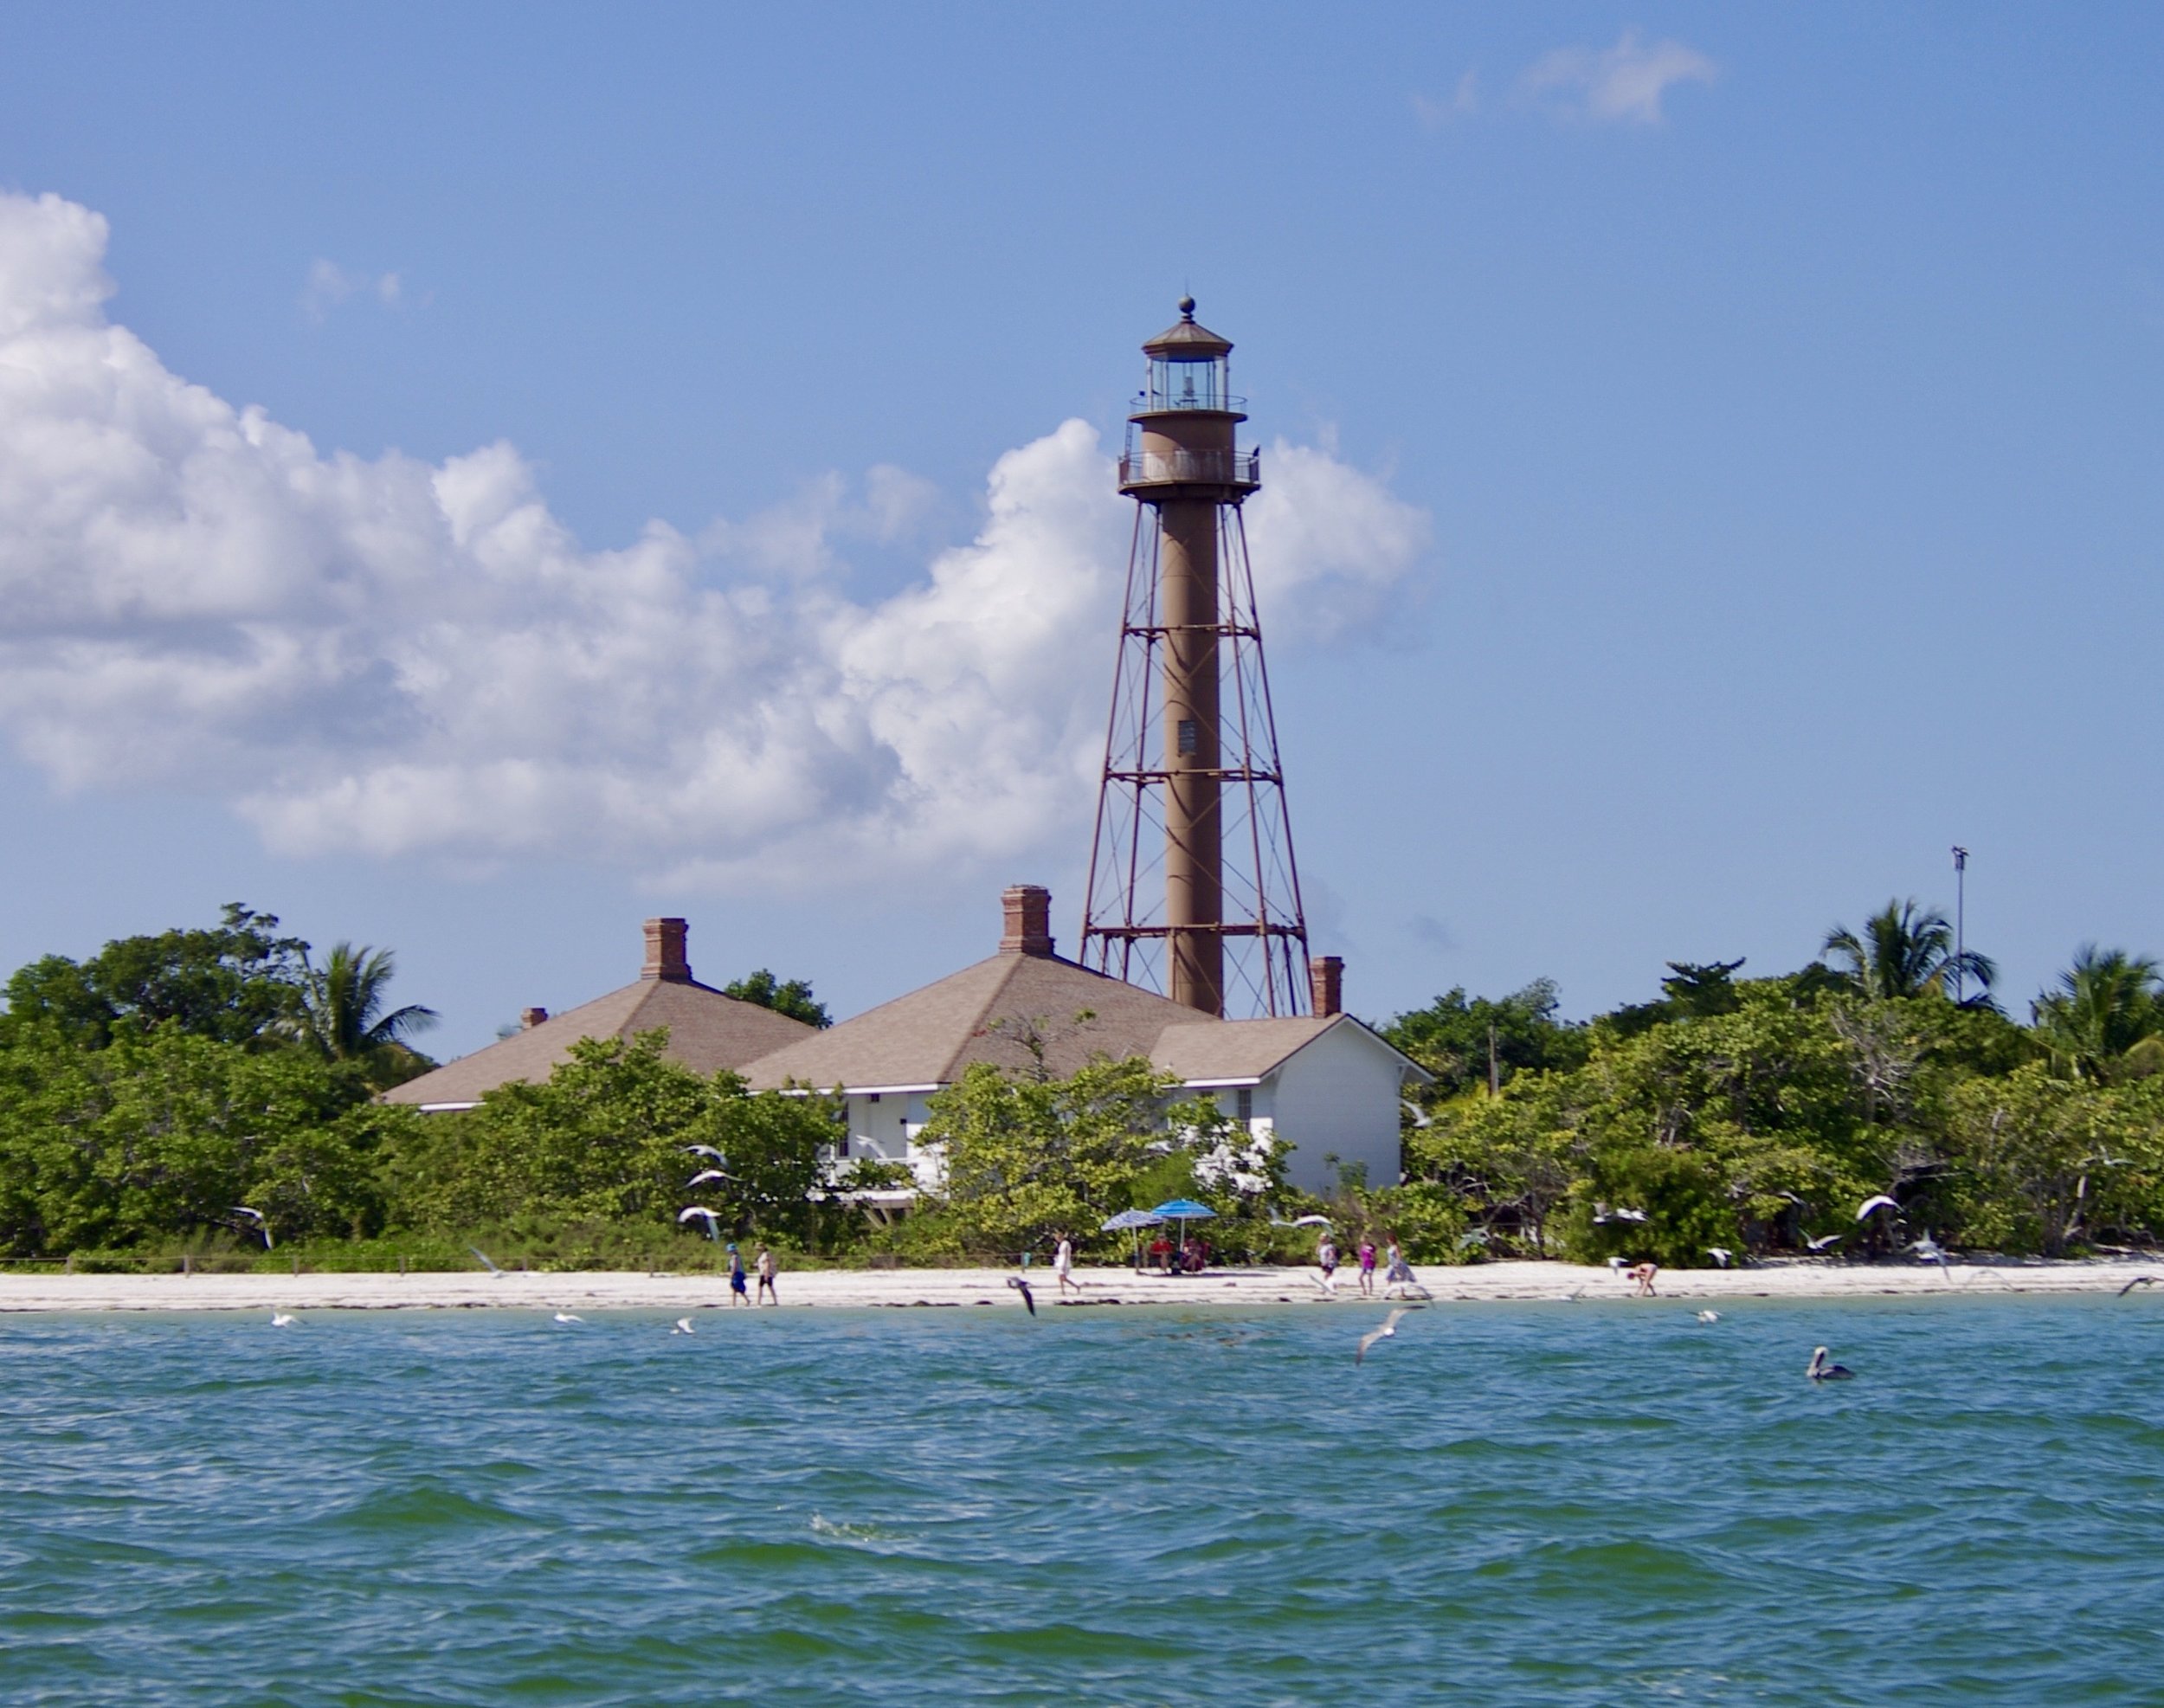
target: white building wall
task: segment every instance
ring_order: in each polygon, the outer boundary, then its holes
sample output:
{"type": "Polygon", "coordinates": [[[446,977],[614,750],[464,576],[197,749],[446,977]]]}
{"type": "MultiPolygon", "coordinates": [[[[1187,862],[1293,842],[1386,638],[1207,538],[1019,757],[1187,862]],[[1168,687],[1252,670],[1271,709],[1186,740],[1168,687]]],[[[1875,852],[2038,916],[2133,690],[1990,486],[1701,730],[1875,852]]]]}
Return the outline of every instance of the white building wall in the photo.
{"type": "Polygon", "coordinates": [[[1356,1024],[1340,1024],[1324,1033],[1280,1065],[1256,1092],[1254,1102],[1259,1125],[1266,1110],[1278,1137],[1292,1146],[1287,1158],[1288,1179],[1296,1189],[1325,1193],[1337,1185],[1336,1173],[1324,1157],[1334,1153],[1341,1166],[1363,1165],[1369,1187],[1395,1186],[1401,1179],[1400,1120],[1402,1067],[1395,1054],[1356,1024]]]}

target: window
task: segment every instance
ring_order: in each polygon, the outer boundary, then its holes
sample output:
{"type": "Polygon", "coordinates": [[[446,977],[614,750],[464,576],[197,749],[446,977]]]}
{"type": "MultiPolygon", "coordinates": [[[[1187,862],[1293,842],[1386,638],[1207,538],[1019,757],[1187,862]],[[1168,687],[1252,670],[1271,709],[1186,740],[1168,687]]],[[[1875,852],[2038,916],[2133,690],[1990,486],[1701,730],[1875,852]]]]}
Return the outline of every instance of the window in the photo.
{"type": "Polygon", "coordinates": [[[1194,757],[1199,752],[1199,722],[1194,719],[1181,719],[1177,730],[1177,751],[1182,757],[1194,757]]]}
{"type": "Polygon", "coordinates": [[[875,1104],[881,1102],[882,1093],[875,1092],[868,1094],[868,1102],[875,1104]]]}
{"type": "Polygon", "coordinates": [[[1242,1124],[1251,1124],[1253,1119],[1253,1087],[1242,1087],[1238,1090],[1236,1099],[1237,1118],[1242,1124]]]}

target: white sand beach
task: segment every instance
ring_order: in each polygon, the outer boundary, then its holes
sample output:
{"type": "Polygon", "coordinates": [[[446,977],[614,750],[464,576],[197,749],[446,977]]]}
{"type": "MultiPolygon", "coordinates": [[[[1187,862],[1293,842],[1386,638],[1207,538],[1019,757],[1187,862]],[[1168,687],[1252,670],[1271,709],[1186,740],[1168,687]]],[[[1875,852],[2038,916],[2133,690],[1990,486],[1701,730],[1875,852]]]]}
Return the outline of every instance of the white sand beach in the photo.
{"type": "MultiPolygon", "coordinates": [[[[687,1310],[730,1305],[725,1278],[615,1272],[470,1273],[0,1275],[0,1312],[435,1309],[687,1310]]],[[[1662,1271],[1657,1297],[1691,1301],[1980,1293],[2116,1293],[2137,1276],[2154,1273],[2164,1285],[2164,1259],[2123,1258],[2077,1262],[1976,1261],[1950,1266],[1783,1261],[1723,1270],[1662,1271]]],[[[1313,1268],[1220,1269],[1192,1278],[1137,1273],[1124,1267],[1078,1270],[1083,1290],[1068,1295],[1067,1307],[1156,1305],[1252,1307],[1280,1305],[1326,1308],[1359,1302],[1355,1280],[1343,1271],[1334,1296],[1323,1291],[1313,1268]]],[[[778,1287],[783,1307],[1021,1308],[1005,1269],[783,1271],[778,1287]]],[[[1607,1270],[1553,1262],[1517,1261],[1416,1271],[1435,1302],[1631,1299],[1633,1284],[1607,1270]]],[[[1059,1307],[1057,1281],[1047,1269],[1029,1273],[1039,1309],[1059,1307]]]]}

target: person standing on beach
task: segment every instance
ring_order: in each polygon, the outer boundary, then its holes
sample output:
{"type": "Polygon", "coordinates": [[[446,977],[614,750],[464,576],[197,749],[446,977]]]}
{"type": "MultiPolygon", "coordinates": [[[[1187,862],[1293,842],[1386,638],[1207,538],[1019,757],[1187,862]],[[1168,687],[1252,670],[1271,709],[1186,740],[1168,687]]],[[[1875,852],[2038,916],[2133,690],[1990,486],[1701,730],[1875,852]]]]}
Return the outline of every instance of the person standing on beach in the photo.
{"type": "Polygon", "coordinates": [[[1058,1282],[1059,1295],[1062,1299],[1071,1286],[1079,1292],[1082,1286],[1072,1279],[1073,1250],[1071,1238],[1064,1232],[1059,1234],[1054,1255],[1053,1265],[1058,1282]]]}
{"type": "Polygon", "coordinates": [[[1363,1236],[1359,1243],[1356,1254],[1359,1274],[1359,1292],[1363,1297],[1373,1297],[1375,1286],[1375,1274],[1377,1264],[1377,1251],[1371,1237],[1363,1236]]]}
{"type": "Polygon", "coordinates": [[[1404,1255],[1394,1233],[1388,1235],[1387,1269],[1383,1297],[1388,1299],[1399,1288],[1413,1289],[1420,1286],[1404,1255]]]}
{"type": "Polygon", "coordinates": [[[737,1247],[733,1241],[726,1246],[730,1261],[730,1282],[732,1306],[738,1305],[750,1305],[751,1302],[747,1292],[747,1281],[745,1266],[737,1247]]]}
{"type": "Polygon", "coordinates": [[[770,1303],[778,1306],[778,1294],[776,1290],[776,1260],[770,1249],[763,1243],[757,1253],[756,1266],[757,1276],[757,1302],[763,1304],[770,1303]]]}
{"type": "Polygon", "coordinates": [[[1322,1283],[1327,1292],[1334,1295],[1336,1287],[1335,1274],[1338,1266],[1339,1255],[1331,1234],[1326,1230],[1321,1236],[1318,1243],[1317,1260],[1323,1277],[1322,1283]]]}

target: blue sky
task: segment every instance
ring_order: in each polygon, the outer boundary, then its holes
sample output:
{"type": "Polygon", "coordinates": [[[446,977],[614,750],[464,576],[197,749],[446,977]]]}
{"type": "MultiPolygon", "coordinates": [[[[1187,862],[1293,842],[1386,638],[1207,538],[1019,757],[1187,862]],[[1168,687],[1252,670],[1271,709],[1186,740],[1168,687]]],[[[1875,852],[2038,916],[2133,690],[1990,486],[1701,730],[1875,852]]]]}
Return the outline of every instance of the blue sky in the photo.
{"type": "Polygon", "coordinates": [[[1970,847],[1969,940],[2000,960],[2016,1010],[2085,938],[2164,952],[2150,705],[2161,618],[2164,16],[1969,5],[1905,7],[1117,8],[14,8],[0,35],[0,328],[17,296],[16,387],[0,382],[0,964],[197,918],[243,898],[313,938],[395,944],[405,996],[443,1010],[439,1050],[470,1049],[529,1002],[564,1008],[629,976],[644,915],[685,912],[702,977],[771,965],[852,1012],[989,951],[1002,883],[1047,881],[1071,946],[1086,848],[1088,730],[1100,726],[1115,637],[1097,618],[1124,537],[1095,486],[1150,335],[1186,287],[1227,336],[1281,507],[1255,545],[1311,921],[1365,1014],[1553,976],[1573,1014],[1647,996],[1669,957],[1786,970],[1892,894],[1951,905],[1950,843],[1970,847]],[[963,609],[1008,600],[1037,627],[942,648],[963,609]],[[106,396],[118,328],[138,358],[106,396]]]}

